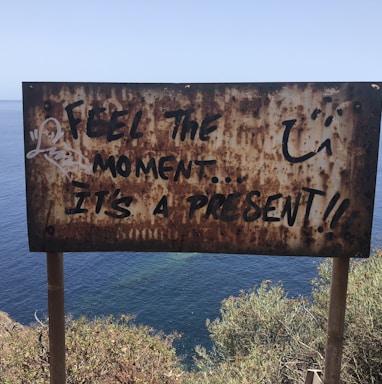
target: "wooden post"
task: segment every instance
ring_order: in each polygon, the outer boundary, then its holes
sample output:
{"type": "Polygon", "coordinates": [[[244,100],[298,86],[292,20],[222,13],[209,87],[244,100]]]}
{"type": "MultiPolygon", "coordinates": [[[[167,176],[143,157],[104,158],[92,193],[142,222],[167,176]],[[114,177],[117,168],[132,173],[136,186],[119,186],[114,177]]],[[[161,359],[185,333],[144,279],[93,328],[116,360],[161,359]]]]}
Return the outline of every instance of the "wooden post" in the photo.
{"type": "Polygon", "coordinates": [[[325,358],[324,384],[339,384],[340,380],[340,376],[342,353],[345,316],[347,289],[349,266],[350,258],[333,258],[333,263],[331,283],[328,322],[327,340],[325,358]]]}
{"type": "Polygon", "coordinates": [[[63,253],[51,253],[47,252],[47,269],[48,291],[49,332],[49,345],[50,357],[49,361],[50,365],[50,384],[66,384],[65,349],[65,325],[64,302],[64,282],[63,259],[63,253]]]}

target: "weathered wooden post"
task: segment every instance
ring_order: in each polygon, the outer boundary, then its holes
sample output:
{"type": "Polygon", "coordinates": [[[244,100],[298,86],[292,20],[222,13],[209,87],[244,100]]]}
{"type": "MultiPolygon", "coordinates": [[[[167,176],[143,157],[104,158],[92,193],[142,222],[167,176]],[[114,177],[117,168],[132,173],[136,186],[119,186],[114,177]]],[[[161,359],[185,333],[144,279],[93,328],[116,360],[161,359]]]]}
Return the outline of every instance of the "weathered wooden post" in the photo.
{"type": "Polygon", "coordinates": [[[325,357],[324,384],[338,384],[340,381],[340,376],[343,344],[344,338],[344,330],[346,302],[349,265],[350,259],[345,257],[346,258],[334,258],[333,261],[330,296],[328,319],[327,341],[325,357]]]}
{"type": "Polygon", "coordinates": [[[65,324],[64,301],[64,278],[63,257],[63,253],[51,253],[47,252],[47,269],[48,291],[49,334],[49,352],[50,374],[50,384],[66,384],[66,370],[65,347],[65,324]]]}

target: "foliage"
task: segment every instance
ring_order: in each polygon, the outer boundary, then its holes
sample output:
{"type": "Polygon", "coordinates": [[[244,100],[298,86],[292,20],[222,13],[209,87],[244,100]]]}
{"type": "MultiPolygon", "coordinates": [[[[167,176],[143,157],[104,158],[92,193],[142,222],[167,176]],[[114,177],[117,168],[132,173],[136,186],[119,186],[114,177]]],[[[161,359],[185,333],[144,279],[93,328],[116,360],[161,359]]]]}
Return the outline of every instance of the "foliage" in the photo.
{"type": "MultiPolygon", "coordinates": [[[[377,250],[372,258],[354,261],[350,265],[345,322],[344,346],[342,362],[342,373],[343,381],[348,384],[373,384],[382,383],[382,306],[380,301],[382,296],[382,250],[377,250]]],[[[327,262],[320,265],[318,272],[319,277],[313,282],[313,308],[321,313],[325,311],[328,305],[328,294],[330,282],[331,264],[327,262]]]]}
{"type": "MultiPolygon", "coordinates": [[[[122,316],[119,320],[111,317],[89,321],[83,317],[76,320],[68,319],[66,325],[66,349],[67,383],[125,383],[129,384],[144,383],[158,383],[169,384],[176,383],[178,377],[182,375],[172,343],[177,335],[167,335],[157,334],[150,327],[132,325],[130,317],[122,316]]],[[[48,336],[46,324],[39,324],[32,327],[11,330],[0,338],[2,353],[0,357],[0,382],[5,384],[22,383],[49,383],[49,359],[48,336]]]]}
{"type": "MultiPolygon", "coordinates": [[[[212,322],[206,321],[214,343],[214,350],[208,354],[203,348],[199,348],[199,358],[196,363],[199,368],[199,383],[303,383],[308,368],[323,369],[327,327],[327,317],[331,276],[331,260],[326,260],[318,266],[318,276],[312,283],[312,300],[308,302],[305,298],[289,299],[281,285],[272,285],[268,282],[263,282],[260,287],[240,294],[237,298],[231,297],[223,301],[219,318],[212,322]]],[[[360,261],[352,261],[350,267],[345,325],[345,338],[341,376],[344,384],[370,384],[382,383],[382,308],[380,301],[382,290],[382,251],[376,251],[373,257],[360,261]]]]}
{"type": "Polygon", "coordinates": [[[296,300],[288,298],[281,285],[273,285],[268,282],[263,282],[259,288],[245,292],[241,292],[238,298],[231,297],[223,301],[221,309],[221,317],[212,322],[207,321],[207,325],[214,342],[214,350],[208,355],[204,349],[199,349],[200,358],[196,363],[203,373],[209,371],[214,378],[209,377],[205,383],[295,383],[304,379],[308,368],[322,368],[325,342],[325,333],[319,328],[318,324],[323,323],[322,319],[317,319],[311,311],[309,302],[302,298],[296,300]],[[240,372],[241,377],[239,381],[235,371],[240,372]]]}
{"type": "MultiPolygon", "coordinates": [[[[84,318],[66,321],[67,383],[121,383],[132,384],[141,383],[164,384],[275,384],[304,383],[307,368],[323,369],[327,327],[327,317],[332,263],[328,259],[318,265],[318,276],[312,283],[312,299],[300,298],[290,299],[281,285],[265,281],[260,286],[234,297],[229,297],[222,302],[220,317],[206,324],[215,345],[210,352],[199,346],[195,372],[187,372],[182,368],[172,345],[177,335],[167,335],[159,334],[149,327],[133,325],[130,317],[96,319],[90,322],[84,318]]],[[[380,303],[382,292],[382,251],[376,251],[375,255],[367,260],[351,262],[349,277],[342,370],[342,382],[348,384],[382,384],[382,307],[380,303]]],[[[49,352],[46,322],[28,327],[24,327],[9,320],[0,311],[0,382],[5,384],[22,383],[47,383],[49,375],[49,352]]]]}

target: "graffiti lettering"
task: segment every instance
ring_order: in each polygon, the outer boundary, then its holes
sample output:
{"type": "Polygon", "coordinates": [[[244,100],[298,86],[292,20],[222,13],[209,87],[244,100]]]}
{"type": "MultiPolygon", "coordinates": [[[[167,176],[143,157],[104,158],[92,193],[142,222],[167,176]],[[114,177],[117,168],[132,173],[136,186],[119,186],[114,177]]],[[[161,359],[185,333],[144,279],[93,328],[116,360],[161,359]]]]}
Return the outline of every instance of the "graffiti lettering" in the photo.
{"type": "MultiPolygon", "coordinates": [[[[103,136],[106,136],[108,142],[114,141],[122,138],[125,134],[123,130],[126,125],[126,123],[118,119],[129,114],[129,110],[116,110],[112,112],[110,118],[105,118],[106,112],[106,107],[95,107],[88,111],[88,117],[86,123],[86,133],[88,137],[95,138],[103,136]]],[[[65,110],[67,114],[70,127],[70,131],[74,139],[78,139],[78,126],[81,122],[81,118],[75,117],[75,108],[80,106],[85,102],[82,100],[66,105],[65,110]]],[[[135,113],[129,134],[131,139],[138,139],[143,136],[143,132],[139,132],[138,128],[142,115],[142,110],[135,113]]]]}
{"type": "Polygon", "coordinates": [[[164,115],[167,118],[175,118],[174,125],[172,132],[172,139],[176,139],[179,129],[181,124],[180,140],[184,142],[189,134],[190,140],[194,140],[199,129],[199,136],[200,141],[209,141],[209,135],[218,128],[216,124],[211,126],[209,124],[219,119],[223,115],[217,114],[211,116],[207,115],[203,120],[200,127],[196,120],[191,120],[191,115],[195,110],[193,108],[185,110],[181,109],[174,111],[166,111],[164,115]]]}
{"type": "MultiPolygon", "coordinates": [[[[129,217],[132,213],[127,209],[133,201],[133,196],[122,196],[121,191],[118,187],[113,193],[111,201],[109,202],[111,210],[104,210],[103,213],[108,216],[114,218],[121,219],[129,217]],[[117,196],[121,195],[121,197],[117,196]]],[[[90,185],[88,184],[76,181],[72,181],[72,185],[78,188],[85,189],[85,191],[81,190],[73,193],[73,195],[77,200],[76,206],[72,208],[66,208],[64,212],[68,215],[81,214],[86,214],[90,209],[84,207],[86,199],[90,198],[92,194],[86,190],[90,188],[90,185]]],[[[105,198],[109,193],[110,191],[102,190],[94,193],[96,197],[95,213],[97,214],[101,213],[101,209],[102,209],[105,202],[105,198]]]]}
{"type": "Polygon", "coordinates": [[[32,159],[37,156],[42,154],[45,159],[59,169],[71,181],[71,174],[77,171],[81,171],[88,174],[91,173],[91,167],[86,157],[79,151],[73,148],[63,140],[63,136],[64,136],[60,122],[55,117],[49,117],[40,125],[39,129],[30,132],[30,135],[33,141],[37,141],[35,149],[29,151],[26,155],[26,159],[32,159]]]}
{"type": "MultiPolygon", "coordinates": [[[[304,192],[307,193],[307,202],[298,222],[303,224],[304,227],[308,226],[311,218],[312,208],[319,196],[325,197],[326,193],[323,191],[306,187],[302,187],[302,191],[297,194],[294,199],[294,204],[292,204],[293,197],[290,195],[285,196],[280,193],[266,196],[265,203],[261,204],[261,202],[264,198],[259,190],[253,190],[249,192],[244,196],[238,192],[226,195],[217,193],[210,196],[202,194],[198,194],[187,197],[186,201],[189,205],[188,214],[188,219],[192,220],[198,211],[203,219],[210,219],[219,220],[225,222],[232,222],[241,219],[248,223],[261,219],[265,222],[278,222],[286,218],[288,226],[291,227],[295,225],[301,203],[301,198],[304,192]]],[[[344,199],[334,214],[330,228],[333,229],[349,207],[350,203],[349,199],[344,199]]],[[[328,211],[334,209],[333,200],[338,201],[340,194],[337,192],[329,202],[327,211],[324,215],[323,222],[328,218],[328,211]]],[[[316,206],[321,206],[323,201],[319,201],[316,206]]]]}
{"type": "Polygon", "coordinates": [[[94,159],[93,166],[93,172],[109,170],[112,176],[115,178],[119,175],[126,178],[132,175],[138,178],[142,175],[147,175],[151,174],[155,179],[169,180],[170,179],[175,182],[179,181],[181,175],[186,179],[191,178],[192,170],[196,167],[199,180],[202,180],[206,173],[206,169],[216,164],[217,160],[191,160],[187,162],[183,160],[177,161],[176,156],[164,156],[157,159],[152,157],[145,161],[144,159],[139,158],[131,159],[124,155],[122,155],[116,160],[115,156],[109,156],[105,161],[100,153],[97,153],[94,159]]]}

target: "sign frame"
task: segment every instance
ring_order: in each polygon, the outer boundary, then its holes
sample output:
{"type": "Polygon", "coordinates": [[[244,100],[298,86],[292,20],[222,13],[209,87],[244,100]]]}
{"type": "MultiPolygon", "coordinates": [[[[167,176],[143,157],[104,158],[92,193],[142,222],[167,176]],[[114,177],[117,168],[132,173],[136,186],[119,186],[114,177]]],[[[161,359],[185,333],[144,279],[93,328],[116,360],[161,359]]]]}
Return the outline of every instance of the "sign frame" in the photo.
{"type": "Polygon", "coordinates": [[[200,252],[280,255],[369,257],[380,125],[381,83],[263,83],[185,84],[45,83],[23,83],[25,156],[29,243],[31,252],[140,251],[200,252]]]}

